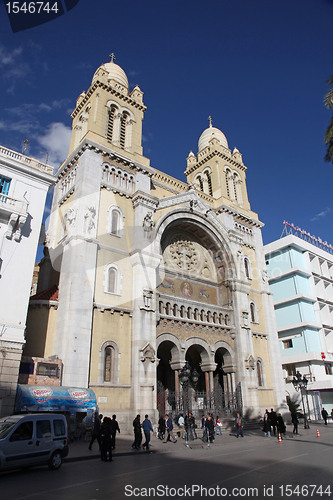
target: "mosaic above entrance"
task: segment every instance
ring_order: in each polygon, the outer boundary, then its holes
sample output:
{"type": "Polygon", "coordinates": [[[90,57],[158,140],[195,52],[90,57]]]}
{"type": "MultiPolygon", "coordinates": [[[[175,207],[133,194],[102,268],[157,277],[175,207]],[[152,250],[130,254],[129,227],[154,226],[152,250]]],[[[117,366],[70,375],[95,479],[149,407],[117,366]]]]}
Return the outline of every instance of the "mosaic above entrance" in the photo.
{"type": "Polygon", "coordinates": [[[201,301],[212,304],[217,304],[217,290],[213,287],[205,286],[182,279],[165,277],[162,283],[158,286],[157,290],[161,293],[165,293],[172,294],[190,299],[197,301],[201,301]]]}

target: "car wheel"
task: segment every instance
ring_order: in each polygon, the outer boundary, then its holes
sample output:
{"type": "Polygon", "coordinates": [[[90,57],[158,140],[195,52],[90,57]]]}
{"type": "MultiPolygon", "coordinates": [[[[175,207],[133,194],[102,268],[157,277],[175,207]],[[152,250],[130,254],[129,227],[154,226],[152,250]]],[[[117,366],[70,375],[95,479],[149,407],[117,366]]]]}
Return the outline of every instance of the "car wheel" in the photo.
{"type": "Polygon", "coordinates": [[[56,470],[60,468],[62,464],[62,456],[61,451],[58,450],[54,452],[48,462],[48,465],[51,470],[56,470]]]}

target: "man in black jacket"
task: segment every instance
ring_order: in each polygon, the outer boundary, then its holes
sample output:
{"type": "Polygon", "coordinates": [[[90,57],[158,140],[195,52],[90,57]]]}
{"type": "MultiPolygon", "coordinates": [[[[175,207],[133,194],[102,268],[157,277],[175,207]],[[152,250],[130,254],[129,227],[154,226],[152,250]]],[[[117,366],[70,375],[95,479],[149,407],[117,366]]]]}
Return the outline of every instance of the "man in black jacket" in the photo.
{"type": "Polygon", "coordinates": [[[111,432],[112,445],[112,449],[115,449],[115,444],[116,432],[120,433],[120,430],[118,422],[116,420],[116,415],[113,415],[112,417],[111,424],[112,434],[111,432]]]}
{"type": "Polygon", "coordinates": [[[138,449],[141,447],[142,435],[140,417],[139,413],[133,421],[134,435],[134,441],[132,445],[132,448],[138,449]]]}

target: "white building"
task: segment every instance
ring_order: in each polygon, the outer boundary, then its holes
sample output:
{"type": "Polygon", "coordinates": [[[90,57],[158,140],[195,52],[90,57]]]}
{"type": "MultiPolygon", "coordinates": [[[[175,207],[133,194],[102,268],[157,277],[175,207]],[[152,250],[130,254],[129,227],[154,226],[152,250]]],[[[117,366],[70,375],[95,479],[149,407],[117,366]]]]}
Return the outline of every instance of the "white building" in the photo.
{"type": "Polygon", "coordinates": [[[268,268],[270,288],[273,293],[273,297],[285,380],[286,393],[293,398],[295,393],[292,381],[298,371],[308,379],[307,396],[304,401],[311,418],[319,419],[323,407],[330,413],[333,408],[333,264],[333,247],[320,239],[313,236],[292,224],[285,222],[287,236],[265,246],[266,264],[268,268]]]}
{"type": "Polygon", "coordinates": [[[47,192],[54,183],[53,168],[34,159],[0,146],[0,292],[1,296],[0,315],[0,415],[12,414],[22,350],[25,340],[25,325],[35,259],[38,243],[47,192]]]}

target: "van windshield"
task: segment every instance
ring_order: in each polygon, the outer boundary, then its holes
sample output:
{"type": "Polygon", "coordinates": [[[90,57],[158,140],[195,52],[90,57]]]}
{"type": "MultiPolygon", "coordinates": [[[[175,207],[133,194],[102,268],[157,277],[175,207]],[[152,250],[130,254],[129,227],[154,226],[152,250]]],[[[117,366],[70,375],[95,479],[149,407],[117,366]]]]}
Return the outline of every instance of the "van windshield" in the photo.
{"type": "Polygon", "coordinates": [[[18,423],[16,422],[0,422],[0,439],[2,439],[6,437],[15,426],[18,423]]]}

